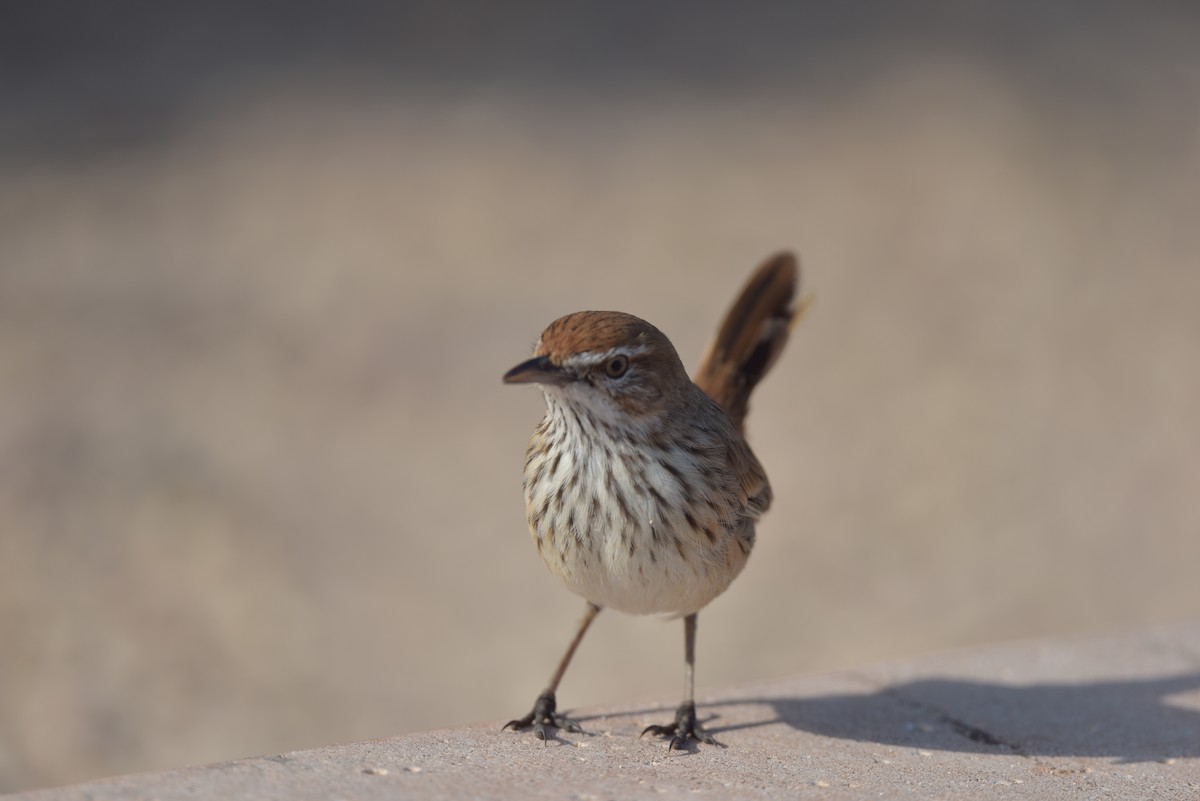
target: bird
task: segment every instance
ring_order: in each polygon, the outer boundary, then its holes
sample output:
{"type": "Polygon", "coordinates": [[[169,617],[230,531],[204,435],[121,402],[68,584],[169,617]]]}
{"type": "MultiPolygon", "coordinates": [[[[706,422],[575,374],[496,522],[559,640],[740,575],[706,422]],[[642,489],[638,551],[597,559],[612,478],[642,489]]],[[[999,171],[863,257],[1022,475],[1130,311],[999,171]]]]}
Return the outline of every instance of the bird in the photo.
{"type": "Polygon", "coordinates": [[[805,304],[794,303],[801,276],[796,257],[786,250],[768,257],[751,275],[727,312],[692,381],[671,341],[659,329],[634,315],[613,311],[579,311],[556,319],[543,330],[530,357],[503,375],[504,384],[539,384],[547,411],[533,432],[526,453],[523,488],[528,525],[537,552],[551,572],[587,603],[576,633],[532,710],[502,729],[531,730],[544,742],[551,731],[582,732],[580,723],[557,712],[557,689],[584,635],[602,609],[680,617],[684,624],[684,696],[672,722],[649,726],[641,733],[669,739],[668,751],[688,749],[693,743],[718,744],[697,719],[694,697],[695,644],[699,611],[723,592],[744,568],[755,541],[756,523],[771,505],[772,491],[766,472],[744,437],[750,394],[778,359],[805,304]]]}

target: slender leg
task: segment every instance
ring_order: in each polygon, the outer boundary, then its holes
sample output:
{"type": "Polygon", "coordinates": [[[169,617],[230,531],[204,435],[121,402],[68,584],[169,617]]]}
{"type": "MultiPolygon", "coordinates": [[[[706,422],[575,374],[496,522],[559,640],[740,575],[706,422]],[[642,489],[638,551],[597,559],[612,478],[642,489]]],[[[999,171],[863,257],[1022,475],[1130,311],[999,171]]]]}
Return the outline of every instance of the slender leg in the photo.
{"type": "Polygon", "coordinates": [[[698,613],[694,613],[684,618],[685,638],[685,651],[684,698],[677,710],[674,723],[664,725],[652,725],[643,730],[642,735],[649,733],[659,736],[672,735],[668,750],[685,750],[689,739],[713,745],[719,744],[713,737],[709,735],[697,721],[694,699],[694,679],[695,643],[698,613]]]}
{"type": "Polygon", "coordinates": [[[531,712],[522,718],[510,721],[501,729],[521,730],[532,726],[536,736],[544,742],[547,738],[546,727],[563,729],[573,732],[582,732],[578,722],[556,713],[556,690],[575,652],[592,622],[601,610],[601,606],[588,602],[576,634],[553,674],[547,687],[539,696],[531,712]]]}

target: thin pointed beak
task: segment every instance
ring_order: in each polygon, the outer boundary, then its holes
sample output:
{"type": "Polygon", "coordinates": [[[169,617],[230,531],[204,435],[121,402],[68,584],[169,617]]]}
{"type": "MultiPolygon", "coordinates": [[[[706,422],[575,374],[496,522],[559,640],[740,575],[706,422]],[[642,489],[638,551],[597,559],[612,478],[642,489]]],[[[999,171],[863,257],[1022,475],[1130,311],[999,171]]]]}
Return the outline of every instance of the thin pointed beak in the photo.
{"type": "Polygon", "coordinates": [[[571,377],[568,373],[552,363],[548,357],[542,356],[532,358],[514,367],[503,376],[503,382],[507,384],[534,383],[549,385],[561,385],[570,381],[571,377]]]}

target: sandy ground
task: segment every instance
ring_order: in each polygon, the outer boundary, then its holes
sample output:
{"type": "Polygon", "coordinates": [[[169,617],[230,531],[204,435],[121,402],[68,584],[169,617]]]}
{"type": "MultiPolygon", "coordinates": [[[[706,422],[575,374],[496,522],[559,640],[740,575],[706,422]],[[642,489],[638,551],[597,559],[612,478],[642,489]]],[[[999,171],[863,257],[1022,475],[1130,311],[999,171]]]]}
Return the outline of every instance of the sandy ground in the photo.
{"type": "MultiPolygon", "coordinates": [[[[747,269],[781,246],[801,253],[814,303],[783,359],[757,395],[748,428],[777,493],[747,571],[701,618],[700,687],[847,666],[941,648],[1044,633],[1097,631],[1200,615],[1200,314],[1200,106],[1200,21],[1182,6],[1067,4],[968,13],[934,3],[892,18],[796,10],[729,19],[708,5],[646,12],[638,5],[476,7],[233,12],[216,3],[180,16],[29,10],[4,28],[0,153],[0,791],[523,714],[544,682],[582,607],[539,564],[525,530],[519,480],[525,442],[542,409],[537,391],[499,383],[552,318],[583,307],[624,309],[656,322],[693,366],[747,269]]],[[[560,692],[567,707],[673,692],[681,680],[680,624],[609,614],[599,619],[560,692]]]]}
{"type": "Polygon", "coordinates": [[[192,801],[199,799],[345,799],[351,801],[403,798],[440,799],[754,799],[809,798],[840,801],[872,799],[1077,801],[1100,798],[1195,801],[1200,785],[1200,623],[1152,627],[1119,635],[1060,637],[943,652],[895,662],[714,689],[701,698],[698,714],[721,746],[695,743],[668,753],[665,741],[638,732],[670,718],[677,702],[667,697],[578,710],[582,732],[554,732],[542,743],[530,733],[498,732],[499,721],[154,773],[136,774],[12,796],[13,801],[192,801]]]}

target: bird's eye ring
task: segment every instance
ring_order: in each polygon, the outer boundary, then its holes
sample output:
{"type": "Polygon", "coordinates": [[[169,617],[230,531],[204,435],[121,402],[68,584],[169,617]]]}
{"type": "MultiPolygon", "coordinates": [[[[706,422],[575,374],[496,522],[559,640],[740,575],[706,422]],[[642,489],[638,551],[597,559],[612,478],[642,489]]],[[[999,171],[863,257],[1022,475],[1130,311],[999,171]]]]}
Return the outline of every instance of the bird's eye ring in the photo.
{"type": "Polygon", "coordinates": [[[619,354],[608,360],[605,365],[605,371],[608,376],[612,378],[618,378],[624,375],[628,369],[629,365],[629,359],[624,355],[619,354]]]}

